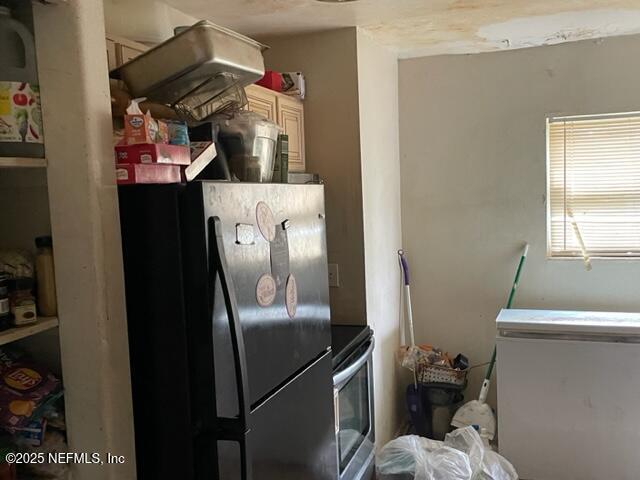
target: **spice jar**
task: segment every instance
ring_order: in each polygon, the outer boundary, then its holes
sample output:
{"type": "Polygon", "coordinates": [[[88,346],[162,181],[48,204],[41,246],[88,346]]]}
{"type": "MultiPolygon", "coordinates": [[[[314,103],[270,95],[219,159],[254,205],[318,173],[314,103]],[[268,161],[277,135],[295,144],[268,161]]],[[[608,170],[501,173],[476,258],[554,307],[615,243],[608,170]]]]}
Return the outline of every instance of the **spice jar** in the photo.
{"type": "Polygon", "coordinates": [[[37,250],[35,263],[37,286],[37,305],[39,313],[43,316],[57,316],[57,303],[55,279],[54,264],[52,245],[52,236],[42,236],[35,239],[37,250]]]}
{"type": "Polygon", "coordinates": [[[9,275],[0,272],[0,330],[8,329],[10,325],[10,317],[9,294],[9,275]]]}
{"type": "Polygon", "coordinates": [[[23,277],[12,279],[9,296],[11,313],[14,325],[18,326],[36,323],[37,320],[35,299],[32,292],[34,283],[33,278],[23,277]]]}

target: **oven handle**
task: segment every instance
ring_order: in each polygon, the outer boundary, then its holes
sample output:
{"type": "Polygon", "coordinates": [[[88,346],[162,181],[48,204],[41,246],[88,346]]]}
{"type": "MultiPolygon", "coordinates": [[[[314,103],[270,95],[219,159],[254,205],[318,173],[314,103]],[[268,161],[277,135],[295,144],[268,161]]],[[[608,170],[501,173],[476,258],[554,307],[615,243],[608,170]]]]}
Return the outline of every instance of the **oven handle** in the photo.
{"type": "Polygon", "coordinates": [[[375,346],[375,341],[374,337],[371,337],[370,344],[366,351],[353,363],[346,368],[338,372],[333,375],[333,383],[335,388],[340,388],[367,362],[373,351],[375,346]]]}

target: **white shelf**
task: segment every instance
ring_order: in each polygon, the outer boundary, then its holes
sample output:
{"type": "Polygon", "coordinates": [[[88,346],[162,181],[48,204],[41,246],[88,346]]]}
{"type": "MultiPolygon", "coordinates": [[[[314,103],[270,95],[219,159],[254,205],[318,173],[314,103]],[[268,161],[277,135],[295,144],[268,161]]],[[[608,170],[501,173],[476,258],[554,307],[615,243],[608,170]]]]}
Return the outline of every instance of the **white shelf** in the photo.
{"type": "Polygon", "coordinates": [[[42,317],[34,324],[17,327],[13,327],[7,330],[0,331],[0,345],[4,345],[54,328],[58,327],[59,321],[57,317],[42,317]]]}
{"type": "Polygon", "coordinates": [[[0,168],[46,168],[47,164],[47,160],[44,158],[16,157],[0,157],[0,168]]]}

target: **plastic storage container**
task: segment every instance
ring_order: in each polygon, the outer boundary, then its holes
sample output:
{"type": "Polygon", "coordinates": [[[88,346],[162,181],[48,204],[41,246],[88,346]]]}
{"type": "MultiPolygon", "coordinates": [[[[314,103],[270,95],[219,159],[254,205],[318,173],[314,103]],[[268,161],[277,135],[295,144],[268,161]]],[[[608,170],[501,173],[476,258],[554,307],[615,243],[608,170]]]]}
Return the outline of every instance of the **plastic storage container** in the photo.
{"type": "Polygon", "coordinates": [[[9,7],[0,6],[0,156],[11,157],[44,157],[43,133],[34,39],[30,31],[24,25],[12,18],[9,7]]]}
{"type": "Polygon", "coordinates": [[[218,118],[219,132],[219,139],[227,156],[231,172],[238,180],[252,182],[271,182],[274,168],[277,138],[281,130],[279,126],[260,115],[249,111],[238,111],[230,118],[222,117],[218,118]]]}

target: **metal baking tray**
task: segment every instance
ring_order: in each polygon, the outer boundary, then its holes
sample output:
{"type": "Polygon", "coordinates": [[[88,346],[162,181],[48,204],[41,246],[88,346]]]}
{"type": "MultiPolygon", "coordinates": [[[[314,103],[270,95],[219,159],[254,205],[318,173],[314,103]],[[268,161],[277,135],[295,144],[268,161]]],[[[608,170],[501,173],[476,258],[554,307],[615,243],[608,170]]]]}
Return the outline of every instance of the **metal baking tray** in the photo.
{"type": "Polygon", "coordinates": [[[179,111],[186,112],[195,120],[200,120],[211,113],[211,108],[206,107],[207,103],[231,87],[242,87],[252,84],[264,75],[264,61],[262,53],[267,47],[258,42],[230,30],[207,21],[200,21],[177,35],[128,62],[111,72],[111,77],[122,79],[133,97],[146,97],[151,101],[172,106],[179,111]]]}

